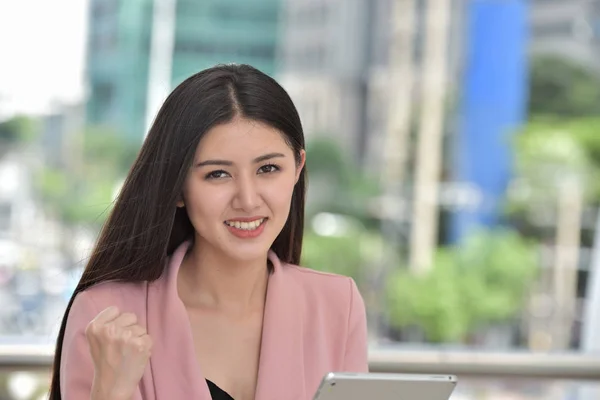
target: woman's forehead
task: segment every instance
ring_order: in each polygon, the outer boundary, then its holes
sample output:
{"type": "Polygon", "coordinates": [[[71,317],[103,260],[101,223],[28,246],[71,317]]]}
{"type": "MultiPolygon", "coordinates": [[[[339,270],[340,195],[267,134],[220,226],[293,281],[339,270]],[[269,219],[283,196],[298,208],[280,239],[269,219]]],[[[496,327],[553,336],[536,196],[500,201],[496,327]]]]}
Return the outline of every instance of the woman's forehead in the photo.
{"type": "Polygon", "coordinates": [[[282,152],[284,151],[291,152],[281,132],[270,126],[264,123],[245,119],[235,119],[233,121],[215,126],[206,133],[200,142],[196,152],[197,156],[221,156],[241,154],[245,154],[249,156],[254,156],[260,153],[274,151],[282,152]]]}

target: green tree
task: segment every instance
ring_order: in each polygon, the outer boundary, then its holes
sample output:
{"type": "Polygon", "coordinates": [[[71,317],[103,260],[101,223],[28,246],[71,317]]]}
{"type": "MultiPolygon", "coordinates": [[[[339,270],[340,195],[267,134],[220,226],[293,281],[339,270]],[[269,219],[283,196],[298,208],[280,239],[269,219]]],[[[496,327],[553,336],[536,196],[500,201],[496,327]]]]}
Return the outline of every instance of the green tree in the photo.
{"type": "MultiPolygon", "coordinates": [[[[596,116],[590,116],[592,117],[580,118],[567,121],[564,122],[565,129],[569,131],[572,136],[581,147],[592,164],[591,166],[596,170],[600,171],[600,117],[596,116]]],[[[600,196],[597,197],[600,201],[600,196]]]]}
{"type": "Polygon", "coordinates": [[[531,60],[529,94],[529,115],[551,115],[569,118],[587,116],[597,116],[600,112],[600,77],[585,67],[565,58],[557,56],[536,56],[531,60]]]}
{"type": "Polygon", "coordinates": [[[551,118],[537,118],[528,123],[520,133],[514,136],[513,145],[514,153],[514,173],[513,182],[506,198],[506,212],[511,219],[525,228],[532,216],[544,210],[551,212],[555,209],[559,191],[563,190],[563,182],[568,179],[575,179],[579,181],[584,192],[584,202],[589,203],[600,203],[600,137],[597,133],[600,128],[600,118],[582,118],[570,120],[558,120],[551,118]]]}
{"type": "Polygon", "coordinates": [[[365,229],[355,221],[356,225],[345,228],[343,234],[331,235],[325,235],[319,234],[309,227],[304,237],[302,261],[302,265],[313,269],[350,276],[361,286],[365,285],[370,276],[370,269],[378,260],[384,246],[383,237],[377,232],[365,229]]]}
{"type": "Polygon", "coordinates": [[[307,142],[307,169],[309,176],[309,198],[308,213],[309,217],[320,212],[329,212],[347,215],[357,218],[364,224],[373,227],[373,222],[368,213],[369,201],[380,193],[380,188],[377,180],[367,175],[351,162],[334,141],[323,138],[318,138],[307,142]]]}
{"type": "Polygon", "coordinates": [[[83,145],[83,151],[86,163],[90,166],[100,166],[103,168],[107,166],[111,167],[113,173],[121,176],[126,174],[135,159],[139,150],[140,145],[125,139],[119,132],[103,126],[90,126],[85,131],[83,145]]]}
{"type": "Polygon", "coordinates": [[[0,157],[18,147],[30,144],[36,139],[39,133],[39,124],[36,119],[25,116],[17,116],[0,123],[0,157]]]}
{"type": "Polygon", "coordinates": [[[378,229],[378,225],[368,213],[368,202],[379,193],[378,183],[360,171],[342,151],[334,141],[322,137],[307,142],[307,169],[309,176],[309,195],[303,251],[302,264],[308,267],[349,276],[355,279],[358,285],[367,290],[365,284],[371,273],[370,268],[376,265],[384,246],[383,238],[378,229]]]}
{"type": "Polygon", "coordinates": [[[103,223],[112,204],[114,194],[120,182],[126,174],[137,152],[137,147],[120,138],[117,133],[98,127],[92,127],[84,131],[80,155],[73,155],[81,161],[77,167],[72,167],[78,163],[70,163],[70,167],[47,167],[39,171],[37,178],[37,188],[46,209],[54,214],[65,223],[71,226],[86,225],[98,229],[103,223]]]}
{"type": "Polygon", "coordinates": [[[536,245],[514,232],[509,230],[500,230],[475,232],[461,246],[441,248],[436,253],[433,266],[426,275],[416,275],[405,269],[396,270],[389,279],[387,289],[388,307],[391,324],[398,328],[419,327],[430,342],[463,342],[469,334],[479,327],[508,320],[517,315],[524,303],[528,291],[536,276],[538,267],[536,245]]]}

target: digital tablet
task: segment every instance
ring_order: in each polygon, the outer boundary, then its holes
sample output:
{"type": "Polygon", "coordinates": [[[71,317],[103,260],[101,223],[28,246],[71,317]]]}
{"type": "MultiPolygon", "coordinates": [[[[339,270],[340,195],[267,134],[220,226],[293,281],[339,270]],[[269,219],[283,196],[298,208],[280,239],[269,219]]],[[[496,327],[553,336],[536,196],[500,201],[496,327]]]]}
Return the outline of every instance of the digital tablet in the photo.
{"type": "Polygon", "coordinates": [[[456,385],[457,377],[449,375],[403,374],[360,373],[329,373],[323,379],[313,400],[367,400],[371,399],[384,400],[448,400],[456,385]]]}

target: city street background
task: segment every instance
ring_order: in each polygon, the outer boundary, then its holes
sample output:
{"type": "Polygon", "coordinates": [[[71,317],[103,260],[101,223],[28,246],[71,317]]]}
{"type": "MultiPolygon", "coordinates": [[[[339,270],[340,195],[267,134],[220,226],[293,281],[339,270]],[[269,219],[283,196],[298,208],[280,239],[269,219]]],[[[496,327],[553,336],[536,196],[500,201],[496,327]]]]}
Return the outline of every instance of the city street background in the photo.
{"type": "MultiPolygon", "coordinates": [[[[309,185],[303,266],[353,276],[366,300],[371,351],[394,351],[402,365],[402,352],[455,351],[470,354],[510,355],[566,355],[595,357],[600,351],[600,110],[600,0],[7,0],[0,2],[0,348],[53,344],[65,309],[99,231],[161,103],[176,85],[195,72],[220,63],[248,63],[277,79],[289,93],[300,112],[307,141],[309,185]]],[[[462,376],[452,400],[600,399],[600,379],[584,382],[575,376],[546,380],[533,376],[510,377],[491,374],[484,376],[462,376]]],[[[0,400],[42,400],[48,385],[47,371],[0,369],[0,400]]]]}

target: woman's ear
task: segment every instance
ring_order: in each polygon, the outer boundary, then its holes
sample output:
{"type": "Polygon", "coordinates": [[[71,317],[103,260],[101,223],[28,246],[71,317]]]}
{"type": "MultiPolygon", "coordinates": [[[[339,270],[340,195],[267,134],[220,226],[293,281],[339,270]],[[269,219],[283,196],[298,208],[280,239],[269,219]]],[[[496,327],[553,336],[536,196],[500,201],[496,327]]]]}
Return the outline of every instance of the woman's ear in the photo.
{"type": "Polygon", "coordinates": [[[185,206],[184,199],[183,201],[183,196],[181,195],[180,194],[179,199],[176,204],[177,207],[180,208],[184,208],[185,206]]]}
{"type": "Polygon", "coordinates": [[[295,182],[297,183],[300,177],[302,171],[305,165],[306,157],[306,153],[304,149],[301,149],[299,153],[300,159],[297,163],[296,168],[296,173],[295,182]]]}

